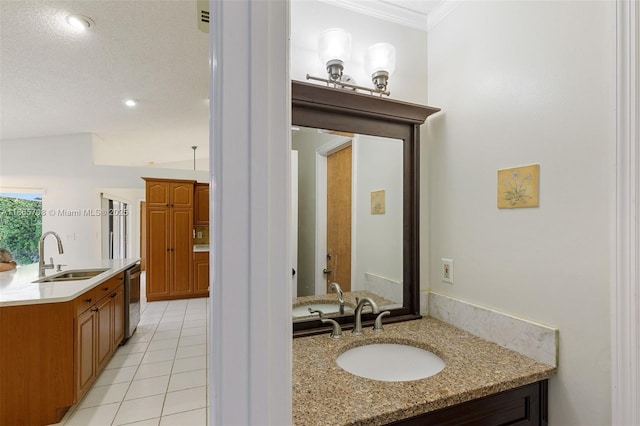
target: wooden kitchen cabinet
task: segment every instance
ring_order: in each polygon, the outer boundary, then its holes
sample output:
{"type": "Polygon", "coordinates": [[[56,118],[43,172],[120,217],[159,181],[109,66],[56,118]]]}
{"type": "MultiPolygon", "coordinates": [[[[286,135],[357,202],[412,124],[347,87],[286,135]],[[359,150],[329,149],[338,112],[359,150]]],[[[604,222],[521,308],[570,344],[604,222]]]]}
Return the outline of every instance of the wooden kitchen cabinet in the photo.
{"type": "Polygon", "coordinates": [[[193,264],[194,272],[194,294],[205,297],[209,295],[209,252],[194,252],[193,264]]]}
{"type": "Polygon", "coordinates": [[[0,425],[43,425],[59,423],[70,407],[81,400],[113,355],[122,339],[124,331],[124,273],[120,273],[69,301],[0,307],[0,339],[2,346],[0,353],[0,425]]]}
{"type": "Polygon", "coordinates": [[[209,225],[209,185],[204,183],[195,183],[194,204],[194,225],[209,225]]]}
{"type": "Polygon", "coordinates": [[[147,211],[146,222],[146,270],[147,300],[152,301],[194,297],[192,256],[193,252],[193,209],[194,187],[195,181],[176,181],[160,179],[144,178],[146,182],[147,211]]]}
{"type": "Polygon", "coordinates": [[[189,180],[175,180],[161,179],[143,178],[146,182],[146,202],[148,207],[172,207],[193,208],[194,192],[194,185],[195,181],[189,180]]]}
{"type": "Polygon", "coordinates": [[[74,402],[78,402],[86,392],[109,361],[124,338],[124,273],[120,273],[74,300],[76,312],[81,311],[75,319],[75,351],[77,360],[75,369],[76,389],[74,402]]]}

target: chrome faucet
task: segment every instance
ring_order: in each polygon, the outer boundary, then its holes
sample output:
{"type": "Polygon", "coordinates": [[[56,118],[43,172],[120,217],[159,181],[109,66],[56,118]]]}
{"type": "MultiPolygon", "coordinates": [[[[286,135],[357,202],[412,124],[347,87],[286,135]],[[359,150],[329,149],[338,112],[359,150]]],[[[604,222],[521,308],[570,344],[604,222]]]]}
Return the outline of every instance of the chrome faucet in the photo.
{"type": "Polygon", "coordinates": [[[363,335],[362,328],[361,319],[361,315],[363,308],[367,305],[371,306],[372,310],[374,314],[379,314],[380,312],[378,307],[376,303],[371,299],[367,297],[363,297],[365,298],[357,299],[357,306],[355,310],[355,324],[352,333],[355,335],[363,335]]]}
{"type": "Polygon", "coordinates": [[[63,247],[62,242],[58,234],[52,231],[43,233],[39,240],[39,277],[45,277],[45,269],[53,269],[54,267],[53,258],[50,258],[50,263],[46,265],[44,258],[44,243],[45,239],[48,235],[52,235],[57,239],[58,253],[63,255],[63,247]]]}
{"type": "Polygon", "coordinates": [[[329,291],[334,290],[336,291],[339,303],[339,315],[344,315],[344,307],[345,305],[343,292],[340,286],[337,282],[332,282],[329,287],[329,291]]]}

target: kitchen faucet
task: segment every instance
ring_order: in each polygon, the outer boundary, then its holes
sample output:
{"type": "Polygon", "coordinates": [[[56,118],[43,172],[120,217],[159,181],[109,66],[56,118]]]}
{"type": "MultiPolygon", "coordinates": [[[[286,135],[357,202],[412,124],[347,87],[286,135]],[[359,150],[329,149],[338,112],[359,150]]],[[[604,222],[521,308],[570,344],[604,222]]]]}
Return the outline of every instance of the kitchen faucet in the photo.
{"type": "Polygon", "coordinates": [[[329,287],[329,290],[335,290],[337,294],[338,300],[340,305],[339,308],[339,315],[344,315],[344,306],[345,304],[344,299],[343,292],[340,286],[337,282],[332,282],[329,287]]]}
{"type": "Polygon", "coordinates": [[[371,299],[367,297],[363,297],[365,298],[357,299],[357,306],[355,310],[355,325],[352,331],[353,335],[362,335],[361,314],[363,309],[365,305],[370,305],[374,314],[379,314],[380,312],[378,307],[376,303],[371,299]]]}
{"type": "Polygon", "coordinates": [[[57,241],[58,251],[59,255],[64,253],[63,247],[61,239],[58,234],[52,231],[47,232],[43,233],[39,240],[39,277],[44,277],[46,269],[54,269],[53,258],[50,258],[50,263],[46,265],[44,258],[44,242],[45,238],[49,235],[53,235],[57,241]]]}

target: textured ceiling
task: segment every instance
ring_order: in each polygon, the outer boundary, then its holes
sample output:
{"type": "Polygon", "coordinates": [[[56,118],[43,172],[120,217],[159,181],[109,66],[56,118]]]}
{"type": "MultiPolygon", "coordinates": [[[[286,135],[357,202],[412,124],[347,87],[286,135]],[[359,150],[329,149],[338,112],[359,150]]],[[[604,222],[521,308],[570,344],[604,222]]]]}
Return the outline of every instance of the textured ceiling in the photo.
{"type": "MultiPolygon", "coordinates": [[[[18,0],[12,1],[0,0],[0,139],[28,138],[80,133],[94,133],[94,158],[98,164],[141,166],[151,165],[175,168],[193,168],[193,145],[197,146],[198,169],[207,168],[208,148],[208,102],[209,68],[208,35],[197,30],[197,6],[195,0],[18,0]],[[82,34],[66,25],[65,19],[70,12],[91,18],[96,24],[82,34]],[[140,103],[134,108],[126,108],[123,103],[124,98],[135,98],[140,103]]],[[[424,27],[426,17],[441,0],[323,0],[359,12],[413,26],[424,27]]]]}
{"type": "Polygon", "coordinates": [[[37,137],[77,133],[94,133],[100,146],[98,162],[107,164],[142,165],[186,162],[188,168],[193,166],[193,145],[198,145],[197,158],[208,158],[208,35],[197,30],[196,1],[123,1],[101,0],[63,1],[0,1],[0,139],[37,137]],[[70,12],[91,17],[96,24],[82,34],[66,25],[65,19],[70,12]],[[126,108],[122,101],[130,96],[140,102],[135,108],[126,108]]]}

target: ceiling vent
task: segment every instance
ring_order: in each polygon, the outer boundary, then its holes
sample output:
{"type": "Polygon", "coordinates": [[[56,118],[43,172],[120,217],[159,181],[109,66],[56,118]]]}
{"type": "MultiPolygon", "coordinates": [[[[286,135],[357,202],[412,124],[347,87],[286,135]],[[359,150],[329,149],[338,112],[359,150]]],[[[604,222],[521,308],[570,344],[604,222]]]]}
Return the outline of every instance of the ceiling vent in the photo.
{"type": "Polygon", "coordinates": [[[209,0],[197,0],[198,25],[198,29],[205,33],[209,33],[209,0]]]}

